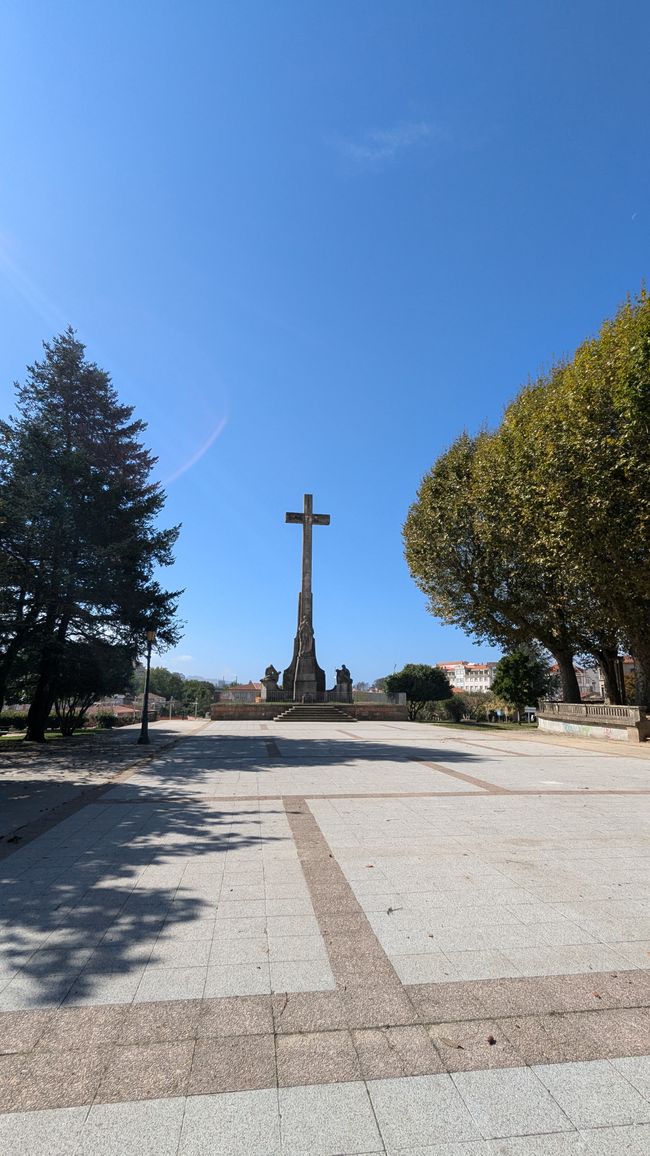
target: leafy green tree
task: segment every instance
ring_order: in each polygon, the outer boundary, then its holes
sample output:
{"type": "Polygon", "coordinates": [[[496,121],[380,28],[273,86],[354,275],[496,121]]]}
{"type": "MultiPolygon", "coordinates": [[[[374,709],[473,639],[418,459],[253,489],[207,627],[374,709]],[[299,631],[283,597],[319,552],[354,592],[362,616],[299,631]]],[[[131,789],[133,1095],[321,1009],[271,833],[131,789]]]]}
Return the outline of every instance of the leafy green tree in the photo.
{"type": "Polygon", "coordinates": [[[626,301],[614,318],[603,325],[598,336],[584,343],[549,393],[548,404],[562,417],[553,430],[548,450],[552,469],[557,475],[556,500],[546,533],[559,541],[569,583],[579,576],[581,586],[587,590],[597,611],[595,625],[600,626],[601,616],[614,623],[619,642],[635,656],[637,703],[650,706],[650,298],[644,289],[637,296],[626,301]]]}
{"type": "Polygon", "coordinates": [[[463,691],[461,695],[454,695],[454,698],[460,698],[463,708],[463,717],[476,721],[487,719],[487,705],[491,696],[489,692],[483,691],[463,691]]]}
{"type": "Polygon", "coordinates": [[[209,711],[211,704],[215,701],[216,689],[213,684],[208,681],[195,679],[186,679],[183,685],[183,706],[189,714],[196,708],[198,714],[204,714],[209,711]]]}
{"type": "Polygon", "coordinates": [[[43,742],[46,721],[55,698],[65,643],[96,640],[143,649],[146,628],[155,624],[159,645],[174,645],[180,636],[175,614],[178,592],[165,591],[154,576],[158,568],[170,565],[178,528],[160,530],[156,523],[165,501],[163,490],[149,479],[155,461],[140,440],[145,424],[133,418],[133,408],[120,404],[108,374],[85,359],[85,348],[70,329],[44,346],[44,359],[28,368],[26,383],[17,386],[17,415],[0,425],[0,517],[2,521],[0,620],[0,699],[19,653],[27,651],[34,656],[34,686],[28,718],[27,739],[43,742]]]}
{"type": "Polygon", "coordinates": [[[541,623],[529,614],[533,630],[530,636],[542,642],[557,658],[565,694],[568,675],[578,685],[573,675],[573,655],[591,655],[603,670],[609,701],[623,702],[617,662],[621,636],[616,617],[596,588],[580,556],[578,528],[573,522],[584,517],[584,497],[575,466],[576,452],[563,444],[566,432],[576,425],[573,418],[574,392],[569,386],[574,363],[559,363],[546,375],[527,386],[507,409],[493,441],[496,469],[492,474],[511,510],[510,541],[513,557],[513,575],[533,574],[538,606],[545,620],[541,623]],[[567,641],[563,656],[557,644],[567,641]]]}
{"type": "Polygon", "coordinates": [[[459,722],[466,716],[467,709],[466,704],[462,696],[453,693],[450,697],[442,700],[436,704],[443,716],[443,717],[452,721],[459,722]]]}
{"type": "Polygon", "coordinates": [[[409,718],[415,720],[422,716],[426,703],[450,697],[452,693],[450,684],[446,674],[438,667],[422,664],[407,664],[402,670],[386,677],[385,681],[387,693],[405,693],[407,698],[409,718]]]}
{"type": "Polygon", "coordinates": [[[112,645],[99,640],[88,642],[68,642],[64,644],[59,659],[54,703],[58,724],[63,735],[71,735],[83,722],[90,706],[100,697],[120,693],[128,681],[132,667],[132,649],[123,645],[112,645]]]}
{"type": "MultiPolygon", "coordinates": [[[[184,679],[180,673],[173,672],[162,666],[152,666],[150,672],[150,693],[160,696],[168,701],[172,698],[177,702],[181,701],[184,695],[184,679]]],[[[143,694],[147,669],[142,665],[138,665],[135,670],[131,682],[131,688],[134,695],[138,696],[143,694]]]]}
{"type": "Polygon", "coordinates": [[[531,648],[516,650],[502,657],[497,664],[492,689],[493,695],[516,710],[519,722],[526,706],[536,705],[547,692],[549,684],[549,664],[531,648]]]}
{"type": "Polygon", "coordinates": [[[404,526],[405,555],[412,577],[427,597],[429,611],[447,623],[457,625],[480,640],[512,649],[537,639],[554,654],[561,670],[565,701],[579,701],[580,697],[572,660],[577,646],[566,594],[537,563],[529,541],[523,543],[511,502],[510,463],[497,436],[484,433],[473,439],[464,433],[436,462],[420,485],[416,502],[412,505],[404,526]]]}

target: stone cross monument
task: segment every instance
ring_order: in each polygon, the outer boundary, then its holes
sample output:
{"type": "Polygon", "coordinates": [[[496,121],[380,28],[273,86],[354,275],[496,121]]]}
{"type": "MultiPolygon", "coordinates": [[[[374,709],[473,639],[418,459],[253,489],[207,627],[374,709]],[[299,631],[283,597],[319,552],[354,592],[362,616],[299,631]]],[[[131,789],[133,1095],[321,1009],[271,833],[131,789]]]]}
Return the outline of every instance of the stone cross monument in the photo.
{"type": "Polygon", "coordinates": [[[322,700],[325,693],[325,672],[317,665],[313,627],[312,604],[312,525],[330,525],[330,514],[313,514],[313,496],[305,493],[303,513],[286,512],[286,523],[300,523],[303,528],[302,559],[302,584],[298,604],[298,623],[291,663],[283,674],[283,688],[285,696],[295,702],[322,700]]]}

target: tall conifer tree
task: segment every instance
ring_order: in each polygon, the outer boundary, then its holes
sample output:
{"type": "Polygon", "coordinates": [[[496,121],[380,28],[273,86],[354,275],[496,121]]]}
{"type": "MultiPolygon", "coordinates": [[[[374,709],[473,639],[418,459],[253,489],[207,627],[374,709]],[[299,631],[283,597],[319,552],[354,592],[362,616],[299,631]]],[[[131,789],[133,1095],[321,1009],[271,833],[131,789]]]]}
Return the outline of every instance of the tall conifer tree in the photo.
{"type": "Polygon", "coordinates": [[[17,414],[7,422],[0,423],[0,513],[3,549],[0,558],[0,700],[17,658],[29,651],[33,682],[27,739],[43,741],[48,715],[56,695],[61,658],[66,642],[96,639],[129,645],[137,655],[148,624],[154,625],[162,644],[174,644],[179,636],[176,612],[178,593],[163,590],[156,578],[156,569],[170,565],[179,527],[161,530],[156,523],[165,501],[164,491],[150,477],[155,460],[141,442],[145,423],[133,418],[133,408],[120,403],[108,374],[85,357],[85,348],[71,328],[44,346],[44,359],[28,367],[26,383],[17,386],[17,414]]]}

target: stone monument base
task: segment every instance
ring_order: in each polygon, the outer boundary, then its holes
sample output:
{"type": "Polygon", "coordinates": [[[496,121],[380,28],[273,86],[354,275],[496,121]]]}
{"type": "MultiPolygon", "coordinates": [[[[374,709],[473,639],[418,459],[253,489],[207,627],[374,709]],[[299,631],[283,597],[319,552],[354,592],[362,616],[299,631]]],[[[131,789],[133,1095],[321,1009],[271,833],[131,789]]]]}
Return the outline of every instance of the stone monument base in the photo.
{"type": "MultiPolygon", "coordinates": [[[[252,704],[214,703],[210,709],[212,721],[233,721],[237,720],[264,721],[274,720],[285,711],[296,704],[291,701],[268,701],[252,704]]],[[[408,721],[408,707],[402,704],[382,703],[364,703],[341,703],[341,711],[358,721],[408,721]]]]}

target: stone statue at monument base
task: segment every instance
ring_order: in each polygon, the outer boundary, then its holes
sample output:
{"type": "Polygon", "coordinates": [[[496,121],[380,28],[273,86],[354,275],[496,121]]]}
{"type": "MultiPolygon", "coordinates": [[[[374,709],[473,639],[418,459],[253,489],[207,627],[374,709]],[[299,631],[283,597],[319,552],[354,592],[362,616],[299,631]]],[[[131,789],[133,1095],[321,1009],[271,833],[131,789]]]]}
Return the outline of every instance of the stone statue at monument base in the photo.
{"type": "Polygon", "coordinates": [[[271,664],[266,668],[264,677],[261,680],[261,697],[262,701],[280,701],[283,696],[278,686],[280,672],[271,664]]]}
{"type": "Polygon", "coordinates": [[[332,690],[327,693],[328,700],[343,703],[352,703],[353,699],[352,688],[352,678],[349,670],[344,663],[341,668],[337,669],[336,674],[336,685],[332,690]]]}

